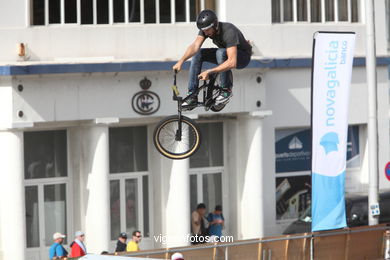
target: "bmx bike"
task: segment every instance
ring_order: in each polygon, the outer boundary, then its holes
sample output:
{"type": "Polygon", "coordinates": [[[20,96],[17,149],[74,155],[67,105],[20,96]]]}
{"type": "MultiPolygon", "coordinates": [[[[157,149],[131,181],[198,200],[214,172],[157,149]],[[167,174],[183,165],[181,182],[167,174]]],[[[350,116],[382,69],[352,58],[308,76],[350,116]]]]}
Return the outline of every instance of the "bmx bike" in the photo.
{"type": "Polygon", "coordinates": [[[177,102],[178,114],[167,117],[161,120],[156,127],[154,131],[153,138],[155,147],[162,155],[171,159],[184,159],[189,157],[197,151],[201,143],[201,133],[199,127],[195,121],[181,114],[184,111],[192,110],[197,107],[204,107],[206,111],[210,110],[216,112],[221,111],[227,103],[216,104],[215,100],[222,90],[218,83],[219,79],[219,73],[211,74],[208,81],[204,81],[203,85],[198,88],[197,91],[183,98],[179,94],[176,84],[176,76],[177,72],[175,70],[174,77],[174,82],[172,87],[173,91],[173,100],[177,102]],[[197,97],[200,92],[203,93],[201,101],[188,105],[183,104],[188,100],[197,97]]]}

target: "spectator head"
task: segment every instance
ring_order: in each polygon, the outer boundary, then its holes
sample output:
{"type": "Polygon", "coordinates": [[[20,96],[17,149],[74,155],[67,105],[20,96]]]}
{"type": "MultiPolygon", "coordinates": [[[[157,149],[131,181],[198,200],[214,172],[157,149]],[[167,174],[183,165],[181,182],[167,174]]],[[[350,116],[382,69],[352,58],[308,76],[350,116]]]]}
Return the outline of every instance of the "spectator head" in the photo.
{"type": "Polygon", "coordinates": [[[202,215],[204,215],[206,211],[206,205],[203,203],[201,203],[197,205],[197,211],[202,215]]]}
{"type": "Polygon", "coordinates": [[[110,253],[107,251],[103,251],[102,250],[101,255],[108,255],[110,253]]]}
{"type": "Polygon", "coordinates": [[[123,232],[121,232],[118,237],[118,238],[121,242],[125,243],[127,239],[127,233],[123,232]]]}
{"type": "Polygon", "coordinates": [[[215,208],[215,212],[218,214],[221,214],[222,212],[222,206],[221,205],[217,205],[215,208]]]}
{"type": "Polygon", "coordinates": [[[139,243],[141,240],[142,236],[140,231],[137,230],[133,232],[132,235],[132,240],[137,243],[139,243]]]}
{"type": "Polygon", "coordinates": [[[66,236],[58,232],[57,232],[53,234],[53,238],[54,242],[61,244],[63,243],[63,241],[66,236]]]}
{"type": "Polygon", "coordinates": [[[78,239],[78,240],[83,242],[85,238],[85,233],[81,231],[76,231],[75,234],[75,238],[78,239]]]}
{"type": "Polygon", "coordinates": [[[184,258],[182,254],[177,252],[178,253],[174,253],[171,257],[171,260],[184,260],[184,258]]]}

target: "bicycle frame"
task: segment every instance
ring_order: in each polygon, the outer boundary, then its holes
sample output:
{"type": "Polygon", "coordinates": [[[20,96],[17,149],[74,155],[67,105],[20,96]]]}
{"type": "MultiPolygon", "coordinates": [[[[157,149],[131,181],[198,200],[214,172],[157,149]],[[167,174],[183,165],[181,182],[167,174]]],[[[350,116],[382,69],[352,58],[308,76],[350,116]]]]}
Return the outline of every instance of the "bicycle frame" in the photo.
{"type": "Polygon", "coordinates": [[[178,130],[176,131],[175,140],[177,141],[181,141],[182,131],[182,110],[182,106],[183,100],[181,96],[179,96],[179,94],[176,83],[176,79],[177,71],[175,71],[174,76],[173,92],[173,100],[176,100],[178,103],[178,130]]]}

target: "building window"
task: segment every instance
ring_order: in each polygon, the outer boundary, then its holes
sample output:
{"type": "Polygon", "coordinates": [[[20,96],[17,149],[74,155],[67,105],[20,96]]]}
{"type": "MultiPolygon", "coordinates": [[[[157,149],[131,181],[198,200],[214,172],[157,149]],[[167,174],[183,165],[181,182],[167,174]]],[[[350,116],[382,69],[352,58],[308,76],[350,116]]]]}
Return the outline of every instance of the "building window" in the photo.
{"type": "Polygon", "coordinates": [[[66,0],[64,4],[65,12],[65,23],[73,23],[73,24],[77,23],[77,0],[66,0]]]}
{"type": "Polygon", "coordinates": [[[38,210],[39,210],[38,203],[38,186],[29,186],[25,188],[25,192],[26,214],[26,228],[27,246],[28,248],[35,247],[39,247],[40,243],[39,226],[39,217],[38,210]]]}
{"type": "Polygon", "coordinates": [[[32,0],[30,5],[31,11],[31,25],[68,24],[94,24],[96,25],[103,24],[126,23],[124,24],[135,23],[162,23],[191,22],[195,21],[198,13],[204,8],[216,10],[215,0],[110,0],[32,0]]]}
{"type": "Polygon", "coordinates": [[[93,0],[81,0],[81,7],[80,5],[81,11],[81,24],[92,24],[94,23],[93,16],[93,0]]]}
{"type": "Polygon", "coordinates": [[[125,8],[125,4],[123,0],[117,0],[113,2],[113,7],[114,19],[114,23],[124,23],[125,21],[125,14],[124,12],[125,8]]]}
{"type": "Polygon", "coordinates": [[[109,22],[109,16],[108,12],[109,8],[109,4],[108,0],[96,0],[96,8],[97,20],[97,24],[108,24],[109,22]]]}
{"type": "Polygon", "coordinates": [[[320,22],[350,22],[354,23],[359,22],[359,13],[361,8],[362,0],[272,0],[272,23],[297,22],[309,22],[313,23],[320,22]]]}
{"type": "Polygon", "coordinates": [[[67,234],[68,229],[67,224],[67,219],[69,210],[69,206],[67,202],[67,188],[69,184],[67,169],[67,139],[65,130],[57,131],[24,132],[24,139],[25,177],[25,198],[26,220],[26,239],[28,248],[45,248],[53,242],[49,238],[56,232],[67,234]]]}
{"type": "Polygon", "coordinates": [[[202,143],[198,151],[194,155],[190,157],[190,168],[209,167],[219,166],[223,166],[223,124],[219,122],[217,123],[209,123],[199,124],[200,130],[202,134],[202,143]]]}
{"type": "Polygon", "coordinates": [[[136,230],[140,230],[144,237],[150,237],[149,191],[149,176],[145,174],[130,174],[126,176],[112,176],[110,182],[110,200],[111,232],[111,239],[116,240],[120,232],[126,232],[129,234],[136,230]]]}
{"type": "Polygon", "coordinates": [[[209,212],[213,211],[216,205],[222,205],[222,173],[220,172],[215,173],[203,172],[193,172],[190,176],[190,210],[192,211],[196,209],[197,204],[201,203],[205,203],[209,212]]]}
{"type": "Polygon", "coordinates": [[[147,126],[141,126],[139,127],[129,127],[109,128],[109,135],[110,179],[110,193],[111,239],[116,240],[119,233],[124,231],[130,234],[136,230],[140,230],[145,238],[150,236],[149,191],[149,179],[147,153],[147,126]]]}
{"type": "Polygon", "coordinates": [[[223,156],[224,158],[223,147],[223,123],[219,122],[214,123],[203,123],[199,125],[202,135],[202,144],[199,150],[194,155],[190,157],[190,210],[193,211],[198,203],[205,203],[207,207],[208,211],[212,212],[216,205],[222,205],[223,175],[224,169],[223,156]]]}
{"type": "Polygon", "coordinates": [[[132,172],[147,171],[148,169],[147,134],[147,130],[146,126],[142,126],[138,127],[129,127],[109,128],[109,143],[110,165],[110,173],[114,174],[119,173],[132,172]]]}
{"type": "Polygon", "coordinates": [[[61,23],[61,1],[59,0],[52,0],[48,2],[49,14],[49,23],[52,24],[57,24],[61,23]]]}
{"type": "MultiPolygon", "coordinates": [[[[67,223],[66,218],[67,214],[66,205],[66,184],[53,184],[49,185],[43,185],[44,201],[44,207],[45,229],[45,237],[48,238],[52,237],[53,234],[59,230],[63,230],[65,235],[67,231],[67,223]]],[[[46,246],[50,246],[53,242],[46,238],[46,246]]]]}
{"type": "MultiPolygon", "coordinates": [[[[26,228],[27,246],[28,248],[37,247],[44,247],[52,245],[52,240],[50,239],[55,232],[60,232],[67,235],[67,200],[66,183],[58,183],[56,184],[44,184],[30,185],[25,187],[26,228]],[[44,205],[42,207],[38,205],[44,205]]],[[[66,245],[67,240],[63,241],[66,245]]]]}
{"type": "Polygon", "coordinates": [[[24,155],[25,179],[53,178],[54,177],[67,177],[67,145],[66,130],[60,130],[58,131],[24,132],[24,155]]]}

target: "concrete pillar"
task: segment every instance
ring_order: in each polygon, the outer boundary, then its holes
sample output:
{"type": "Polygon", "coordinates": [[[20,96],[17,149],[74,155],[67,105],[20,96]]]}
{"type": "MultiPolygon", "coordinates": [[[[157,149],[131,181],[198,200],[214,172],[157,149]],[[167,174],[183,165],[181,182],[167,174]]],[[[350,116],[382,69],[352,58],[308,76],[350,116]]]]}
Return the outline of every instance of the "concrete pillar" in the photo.
{"type": "Polygon", "coordinates": [[[83,171],[81,174],[83,181],[86,185],[86,190],[84,196],[85,224],[86,244],[88,253],[94,253],[99,254],[103,251],[109,251],[110,235],[110,214],[109,191],[109,143],[108,126],[104,125],[95,125],[97,126],[86,127],[83,132],[83,157],[80,159],[83,160],[83,171]]]}
{"type": "Polygon", "coordinates": [[[168,193],[165,210],[165,233],[167,240],[166,247],[187,246],[188,244],[185,238],[190,234],[190,205],[189,182],[189,159],[182,160],[170,160],[171,164],[170,170],[163,174],[168,178],[169,182],[165,189],[168,193]]]}
{"type": "Polygon", "coordinates": [[[263,175],[265,174],[263,170],[263,135],[262,122],[264,115],[260,113],[252,113],[251,115],[240,117],[239,129],[238,133],[239,137],[238,147],[240,152],[240,160],[238,169],[239,181],[240,182],[239,186],[241,190],[240,207],[238,219],[240,229],[241,239],[249,239],[263,237],[264,235],[264,205],[263,201],[266,197],[263,191],[263,175]]]}
{"type": "Polygon", "coordinates": [[[26,231],[25,208],[24,185],[24,170],[23,147],[23,131],[0,131],[0,176],[1,180],[0,185],[0,228],[1,248],[0,259],[15,259],[24,260],[26,256],[25,247],[26,249],[26,231]]]}

